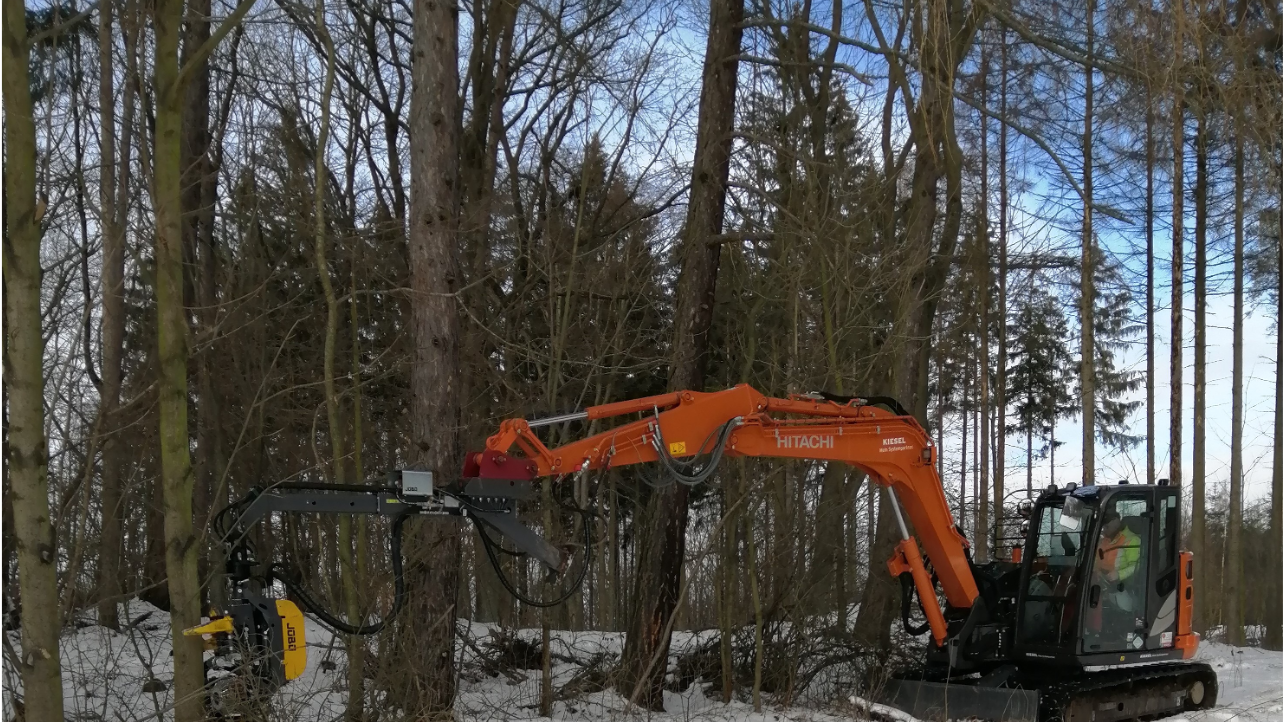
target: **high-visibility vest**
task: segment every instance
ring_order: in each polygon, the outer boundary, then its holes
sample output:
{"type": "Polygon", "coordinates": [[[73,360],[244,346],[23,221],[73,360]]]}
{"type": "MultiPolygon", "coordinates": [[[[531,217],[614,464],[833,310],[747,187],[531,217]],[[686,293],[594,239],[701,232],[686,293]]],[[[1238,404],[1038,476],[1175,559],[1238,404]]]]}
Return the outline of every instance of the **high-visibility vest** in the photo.
{"type": "Polygon", "coordinates": [[[1139,564],[1140,554],[1140,539],[1135,533],[1123,526],[1119,533],[1112,537],[1103,539],[1098,549],[1100,557],[1100,568],[1106,571],[1114,571],[1117,575],[1119,581],[1126,580],[1134,574],[1139,564]]]}

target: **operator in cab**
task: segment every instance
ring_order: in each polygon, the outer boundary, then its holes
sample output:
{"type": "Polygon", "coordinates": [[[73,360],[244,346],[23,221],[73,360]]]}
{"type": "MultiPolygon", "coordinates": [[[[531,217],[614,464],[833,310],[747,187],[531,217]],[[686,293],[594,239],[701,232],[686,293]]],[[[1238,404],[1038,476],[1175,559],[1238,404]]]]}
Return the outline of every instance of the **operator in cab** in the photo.
{"type": "Polygon", "coordinates": [[[1103,519],[1102,537],[1098,548],[1098,560],[1096,571],[1099,579],[1096,583],[1101,583],[1112,597],[1116,606],[1127,611],[1134,611],[1134,599],[1130,594],[1128,581],[1133,577],[1139,567],[1140,555],[1140,538],[1125,525],[1116,510],[1110,509],[1103,519]]]}

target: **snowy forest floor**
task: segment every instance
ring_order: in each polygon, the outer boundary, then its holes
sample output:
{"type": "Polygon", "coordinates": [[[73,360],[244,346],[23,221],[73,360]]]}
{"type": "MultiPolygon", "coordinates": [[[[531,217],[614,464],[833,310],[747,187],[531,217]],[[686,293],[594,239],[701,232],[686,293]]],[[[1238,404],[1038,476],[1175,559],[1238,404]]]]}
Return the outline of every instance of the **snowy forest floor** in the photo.
{"type": "MultiPolygon", "coordinates": [[[[554,631],[552,641],[554,702],[551,719],[563,721],[645,719],[657,722],[748,720],[755,722],[833,722],[874,718],[910,722],[909,716],[875,705],[872,710],[852,695],[855,671],[838,664],[828,669],[789,708],[767,702],[759,714],[745,700],[722,704],[715,685],[697,680],[680,692],[665,692],[665,713],[656,713],[632,708],[618,695],[592,684],[617,658],[623,645],[623,633],[554,631]]],[[[162,722],[169,718],[171,667],[168,614],[143,603],[133,601],[124,612],[130,626],[118,633],[83,619],[64,633],[61,646],[66,719],[76,722],[162,722]]],[[[503,665],[495,664],[491,653],[502,639],[511,653],[513,640],[492,625],[463,623],[456,716],[462,722],[496,722],[539,718],[540,674],[536,660],[506,659],[503,665]]],[[[1214,710],[1172,718],[1170,722],[1283,722],[1283,653],[1204,642],[1198,657],[1216,667],[1220,680],[1219,704],[1214,710]]],[[[287,722],[341,720],[346,697],[343,644],[310,617],[307,621],[309,664],[303,676],[278,691],[272,705],[272,719],[287,722]]],[[[4,660],[4,720],[14,719],[13,697],[21,688],[14,664],[19,643],[16,633],[7,633],[4,660]]],[[[715,632],[676,632],[669,661],[670,678],[681,674],[679,659],[715,640],[715,632]]],[[[536,643],[538,630],[521,630],[516,637],[536,643]]]]}

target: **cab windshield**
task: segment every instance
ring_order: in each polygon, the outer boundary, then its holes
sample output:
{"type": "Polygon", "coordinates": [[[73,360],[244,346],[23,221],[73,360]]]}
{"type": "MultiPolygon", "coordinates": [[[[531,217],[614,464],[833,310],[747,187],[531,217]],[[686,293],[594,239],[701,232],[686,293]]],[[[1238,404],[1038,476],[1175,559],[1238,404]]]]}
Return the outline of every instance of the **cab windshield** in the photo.
{"type": "Polygon", "coordinates": [[[1018,644],[1046,647],[1072,647],[1076,638],[1076,619],[1080,608],[1081,580],[1078,572],[1094,516],[1096,509],[1078,497],[1069,496],[1059,504],[1041,506],[1035,524],[1034,554],[1030,561],[1018,630],[1018,644]]]}

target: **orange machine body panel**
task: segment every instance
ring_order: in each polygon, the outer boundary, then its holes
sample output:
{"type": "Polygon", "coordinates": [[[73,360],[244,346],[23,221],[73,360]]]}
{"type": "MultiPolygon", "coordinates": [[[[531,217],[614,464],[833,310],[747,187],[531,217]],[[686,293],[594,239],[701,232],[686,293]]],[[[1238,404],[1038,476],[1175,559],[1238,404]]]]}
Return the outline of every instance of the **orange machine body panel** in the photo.
{"type": "MultiPolygon", "coordinates": [[[[928,435],[915,418],[858,402],[845,403],[806,396],[784,399],[769,397],[744,384],[723,391],[707,393],[684,391],[588,408],[584,417],[594,420],[641,412],[641,418],[549,450],[522,418],[503,421],[498,432],[487,440],[485,451],[469,455],[464,476],[509,479],[556,475],[659,461],[659,443],[676,459],[710,452],[725,424],[732,425],[725,443],[724,455],[840,461],[861,469],[876,483],[894,489],[939,580],[948,603],[956,608],[970,608],[979,593],[967,557],[967,542],[956,529],[935,464],[935,450],[928,435]],[[524,456],[513,459],[513,446],[524,456]]],[[[926,604],[936,596],[920,556],[897,548],[897,555],[909,568],[925,606],[937,610],[930,620],[934,637],[941,642],[945,637],[945,623],[937,605],[926,604]]]]}
{"type": "Polygon", "coordinates": [[[1193,553],[1189,551],[1181,551],[1179,555],[1179,598],[1177,612],[1177,630],[1174,642],[1174,647],[1182,650],[1184,659],[1194,658],[1201,636],[1192,630],[1193,611],[1194,607],[1193,580],[1194,564],[1193,553]]]}

